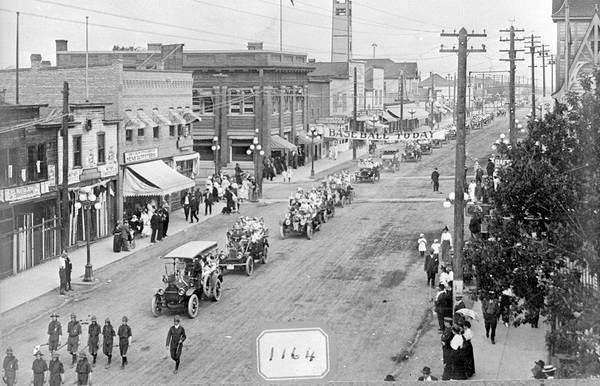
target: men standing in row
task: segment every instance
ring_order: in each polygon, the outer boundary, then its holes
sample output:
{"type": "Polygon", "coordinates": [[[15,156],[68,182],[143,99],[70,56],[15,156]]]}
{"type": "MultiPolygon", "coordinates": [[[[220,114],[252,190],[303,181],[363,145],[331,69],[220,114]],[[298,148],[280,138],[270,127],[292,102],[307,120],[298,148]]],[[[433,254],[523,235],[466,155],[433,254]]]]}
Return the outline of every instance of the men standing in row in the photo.
{"type": "Polygon", "coordinates": [[[51,356],[51,360],[49,364],[49,386],[59,386],[64,383],[64,367],[62,363],[59,359],[60,355],[56,352],[53,352],[51,356]]]}
{"type": "Polygon", "coordinates": [[[76,314],[72,313],[71,316],[71,320],[68,324],[67,331],[68,335],[67,346],[67,350],[72,356],[72,363],[70,367],[72,368],[75,366],[77,359],[77,353],[81,331],[81,326],[76,318],[76,314]]]}
{"type": "Polygon", "coordinates": [[[179,315],[174,317],[174,325],[170,327],[167,337],[166,342],[166,347],[170,352],[171,357],[175,362],[175,366],[174,375],[178,372],[183,343],[186,338],[185,329],[179,325],[180,321],[179,315]]]}
{"type": "Polygon", "coordinates": [[[101,330],[100,326],[97,324],[97,320],[96,316],[91,316],[91,323],[88,328],[88,345],[89,351],[93,358],[92,367],[94,367],[96,363],[98,349],[99,347],[99,337],[101,330]]]}
{"type": "Polygon", "coordinates": [[[162,239],[162,233],[158,231],[161,226],[162,220],[159,212],[155,210],[152,216],[150,221],[151,223],[151,228],[152,230],[150,242],[155,244],[156,240],[161,241],[162,239]]]}
{"type": "Polygon", "coordinates": [[[16,371],[19,369],[18,365],[18,361],[13,354],[13,350],[9,347],[6,351],[6,357],[4,358],[2,370],[2,378],[4,382],[8,386],[13,386],[17,381],[17,375],[16,371]]]}
{"type": "Polygon", "coordinates": [[[119,328],[117,334],[119,338],[119,345],[120,353],[122,357],[122,362],[121,369],[122,371],[127,363],[128,365],[127,358],[127,352],[129,347],[131,343],[132,336],[132,332],[131,327],[127,325],[128,319],[125,315],[122,319],[122,324],[119,328]]]}
{"type": "Polygon", "coordinates": [[[39,349],[35,354],[36,359],[34,361],[32,365],[32,377],[31,384],[35,386],[43,386],[46,380],[46,376],[48,369],[46,361],[42,358],[43,354],[39,349]]]}
{"type": "Polygon", "coordinates": [[[108,362],[105,368],[109,368],[111,365],[112,353],[114,342],[114,338],[116,335],[115,331],[111,323],[109,318],[105,318],[105,324],[102,330],[103,340],[103,353],[108,357],[108,362]]]}
{"type": "Polygon", "coordinates": [[[60,346],[62,334],[62,327],[58,319],[59,315],[54,312],[50,315],[51,321],[49,324],[47,334],[48,332],[48,344],[50,352],[55,352],[58,348],[60,346]]]}

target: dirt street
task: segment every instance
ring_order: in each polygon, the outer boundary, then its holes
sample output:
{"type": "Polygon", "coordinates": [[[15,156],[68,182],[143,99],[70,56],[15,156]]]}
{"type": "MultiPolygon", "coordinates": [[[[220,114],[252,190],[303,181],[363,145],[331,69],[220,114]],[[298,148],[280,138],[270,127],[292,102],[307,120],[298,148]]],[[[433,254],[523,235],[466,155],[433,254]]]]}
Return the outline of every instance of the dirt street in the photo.
{"type": "MultiPolygon", "coordinates": [[[[64,334],[71,311],[86,321],[93,314],[102,322],[109,316],[117,328],[123,315],[127,315],[133,331],[133,342],[129,354],[129,366],[121,372],[117,348],[114,353],[115,365],[105,370],[106,356],[99,354],[99,366],[94,367],[94,382],[100,384],[176,384],[254,383],[260,381],[252,363],[251,343],[262,326],[269,322],[313,321],[326,323],[335,334],[337,342],[337,370],[332,379],[339,382],[378,382],[401,365],[403,352],[410,345],[418,327],[422,324],[434,292],[425,285],[426,279],[416,243],[419,233],[424,233],[429,243],[438,237],[444,224],[453,229],[453,211],[443,209],[442,202],[454,186],[453,175],[455,146],[452,142],[423,157],[422,162],[402,164],[399,173],[383,172],[381,181],[374,184],[364,182],[355,184],[357,202],[342,208],[337,206],[335,214],[311,240],[296,235],[280,240],[278,226],[286,211],[286,199],[296,186],[311,187],[310,183],[271,186],[265,193],[261,205],[246,204],[241,207],[243,216],[263,216],[270,231],[270,259],[267,265],[257,265],[251,278],[240,272],[225,272],[222,299],[218,302],[202,301],[199,317],[192,320],[183,313],[181,325],[187,330],[180,372],[172,375],[174,364],[165,348],[165,338],[174,313],[168,311],[156,319],[151,314],[150,302],[155,290],[162,285],[163,264],[157,257],[189,240],[215,240],[224,246],[226,230],[236,221],[236,216],[218,216],[95,272],[100,284],[85,290],[78,290],[64,303],[56,294],[49,294],[2,315],[2,342],[13,347],[21,365],[21,380],[31,366],[33,345],[45,343],[50,312],[60,313],[64,334]],[[438,167],[441,176],[440,193],[432,192],[429,177],[434,167],[438,167]],[[431,199],[412,202],[397,202],[407,198],[431,199]]],[[[499,117],[481,131],[474,131],[467,136],[467,152],[484,166],[493,142],[501,132],[508,133],[507,117],[499,117]]],[[[74,382],[74,370],[66,367],[67,383],[74,382]]],[[[355,171],[356,165],[349,162],[339,167],[355,171]]],[[[60,352],[62,361],[71,363],[63,348],[60,352]]]]}

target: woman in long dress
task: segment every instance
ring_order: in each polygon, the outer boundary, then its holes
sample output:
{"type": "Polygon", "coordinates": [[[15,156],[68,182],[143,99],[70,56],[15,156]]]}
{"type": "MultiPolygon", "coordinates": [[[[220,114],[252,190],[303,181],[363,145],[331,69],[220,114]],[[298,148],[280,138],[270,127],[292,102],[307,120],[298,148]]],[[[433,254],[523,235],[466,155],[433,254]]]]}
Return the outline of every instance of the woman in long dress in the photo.
{"type": "Polygon", "coordinates": [[[147,237],[151,235],[152,231],[150,221],[151,216],[147,208],[146,208],[141,212],[140,219],[143,224],[142,233],[142,237],[147,237]]]}
{"type": "Polygon", "coordinates": [[[244,179],[241,185],[238,189],[238,198],[240,202],[242,202],[246,200],[248,200],[249,192],[249,183],[247,179],[244,179]]]}
{"type": "Polygon", "coordinates": [[[449,251],[452,247],[452,237],[448,230],[448,226],[444,227],[443,232],[440,238],[441,240],[441,246],[442,262],[444,266],[451,266],[450,255],[449,251]]]}

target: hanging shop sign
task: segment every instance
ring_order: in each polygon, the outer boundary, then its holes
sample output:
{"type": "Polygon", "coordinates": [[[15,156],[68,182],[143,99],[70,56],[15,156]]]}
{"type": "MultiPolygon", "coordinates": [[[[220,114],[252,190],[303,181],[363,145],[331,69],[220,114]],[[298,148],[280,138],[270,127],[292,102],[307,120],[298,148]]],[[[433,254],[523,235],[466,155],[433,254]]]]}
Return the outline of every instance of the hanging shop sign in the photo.
{"type": "Polygon", "coordinates": [[[136,162],[145,161],[158,158],[158,148],[151,148],[153,149],[148,149],[135,151],[131,152],[124,152],[124,163],[131,163],[136,162]]]}

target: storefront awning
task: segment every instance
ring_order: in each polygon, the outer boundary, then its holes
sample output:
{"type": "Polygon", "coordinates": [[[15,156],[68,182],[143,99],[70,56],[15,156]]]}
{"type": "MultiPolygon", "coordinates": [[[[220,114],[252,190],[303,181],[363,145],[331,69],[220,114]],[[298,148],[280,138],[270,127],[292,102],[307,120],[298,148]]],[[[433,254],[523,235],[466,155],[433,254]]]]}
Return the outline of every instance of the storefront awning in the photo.
{"type": "MultiPolygon", "coordinates": [[[[429,117],[429,112],[421,108],[416,108],[412,107],[404,106],[403,111],[403,120],[410,119],[423,119],[429,117]],[[410,113],[412,110],[413,114],[410,113]]],[[[396,118],[400,118],[400,105],[394,106],[387,106],[385,111],[386,111],[396,118]]]]}
{"type": "Polygon", "coordinates": [[[178,111],[173,108],[170,108],[169,111],[169,117],[172,123],[176,125],[182,124],[180,125],[186,125],[187,123],[185,119],[184,119],[180,116],[178,111]]]}
{"type": "Polygon", "coordinates": [[[140,120],[145,124],[146,128],[150,129],[158,126],[158,124],[148,117],[142,109],[140,109],[137,111],[137,115],[140,120]]]}
{"type": "Polygon", "coordinates": [[[189,153],[191,154],[173,156],[173,160],[176,162],[191,160],[197,159],[199,160],[200,158],[199,153],[195,152],[193,153],[189,153]]]}
{"type": "Polygon", "coordinates": [[[194,122],[198,122],[202,121],[201,117],[197,114],[192,111],[189,107],[187,107],[183,109],[178,109],[180,116],[189,124],[194,122]]]}
{"type": "Polygon", "coordinates": [[[153,120],[159,125],[163,125],[170,126],[171,124],[171,122],[159,113],[157,109],[153,109],[153,120]]]}
{"type": "Polygon", "coordinates": [[[135,113],[130,110],[126,110],[125,113],[126,116],[125,121],[125,128],[136,129],[141,127],[145,127],[141,120],[138,119],[135,113]]]}
{"type": "Polygon", "coordinates": [[[283,150],[288,150],[292,151],[297,149],[297,146],[289,142],[283,138],[278,135],[272,135],[271,138],[271,147],[272,149],[283,150]]]}
{"type": "Polygon", "coordinates": [[[124,172],[123,197],[142,196],[156,196],[169,194],[194,187],[195,183],[192,179],[186,177],[169,167],[162,160],[158,160],[137,164],[127,166],[124,172]]]}
{"type": "MultiPolygon", "coordinates": [[[[301,131],[297,131],[296,133],[298,141],[299,142],[305,144],[312,144],[313,142],[312,138],[309,136],[307,132],[301,131]]],[[[314,144],[320,144],[324,141],[323,140],[322,136],[318,136],[314,138],[314,144]]]]}
{"type": "Polygon", "coordinates": [[[388,122],[394,122],[398,121],[398,119],[394,117],[386,111],[384,110],[381,116],[384,119],[388,122]]]}

